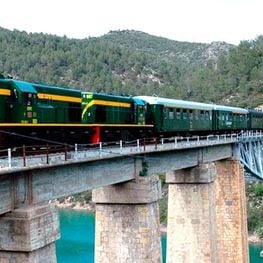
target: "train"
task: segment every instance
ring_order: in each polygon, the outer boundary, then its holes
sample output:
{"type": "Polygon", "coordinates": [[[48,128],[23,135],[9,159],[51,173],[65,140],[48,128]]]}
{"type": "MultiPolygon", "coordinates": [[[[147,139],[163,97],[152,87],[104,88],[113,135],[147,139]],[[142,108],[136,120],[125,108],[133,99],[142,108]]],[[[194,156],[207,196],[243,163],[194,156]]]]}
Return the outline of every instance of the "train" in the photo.
{"type": "Polygon", "coordinates": [[[92,92],[82,91],[78,89],[59,87],[7,78],[0,74],[0,149],[26,144],[35,144],[47,141],[47,142],[95,144],[120,140],[127,141],[144,138],[157,138],[173,136],[194,135],[204,135],[218,133],[231,133],[246,130],[258,130],[263,129],[263,112],[258,110],[189,101],[151,96],[121,96],[92,92]]]}

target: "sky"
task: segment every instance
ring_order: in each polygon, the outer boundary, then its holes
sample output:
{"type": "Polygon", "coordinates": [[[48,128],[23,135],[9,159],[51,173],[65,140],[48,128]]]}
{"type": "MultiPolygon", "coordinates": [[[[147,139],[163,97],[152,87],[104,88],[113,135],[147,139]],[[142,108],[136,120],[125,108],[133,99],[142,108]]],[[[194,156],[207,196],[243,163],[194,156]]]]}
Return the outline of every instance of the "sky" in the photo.
{"type": "Polygon", "coordinates": [[[83,39],[82,38],[102,36],[112,30],[138,30],[152,35],[159,36],[179,41],[210,43],[214,41],[222,41],[234,44],[238,44],[243,40],[253,40],[258,36],[263,34],[263,17],[262,13],[263,7],[263,0],[9,0],[1,5],[0,23],[0,27],[12,30],[16,29],[20,31],[45,33],[73,38],[83,39]]]}

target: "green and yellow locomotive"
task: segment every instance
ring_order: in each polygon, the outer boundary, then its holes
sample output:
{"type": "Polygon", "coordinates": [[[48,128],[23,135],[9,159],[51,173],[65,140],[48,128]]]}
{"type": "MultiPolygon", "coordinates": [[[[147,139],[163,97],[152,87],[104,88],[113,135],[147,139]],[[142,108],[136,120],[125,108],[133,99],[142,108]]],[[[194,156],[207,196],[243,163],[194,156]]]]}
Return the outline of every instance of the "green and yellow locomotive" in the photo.
{"type": "Polygon", "coordinates": [[[0,74],[0,147],[3,148],[27,144],[41,143],[40,139],[56,141],[62,143],[95,143],[122,140],[128,141],[148,137],[161,137],[210,134],[238,132],[242,130],[253,129],[263,129],[263,113],[259,111],[219,105],[194,102],[147,96],[117,96],[99,93],[85,92],[75,89],[57,87],[5,78],[0,74]]]}
{"type": "Polygon", "coordinates": [[[10,79],[0,79],[0,103],[1,111],[0,116],[1,124],[12,123],[37,123],[36,116],[36,106],[37,92],[30,83],[26,82],[18,81],[14,81],[10,79]]]}
{"type": "Polygon", "coordinates": [[[1,111],[0,120],[0,126],[1,146],[12,145],[20,145],[21,143],[34,144],[38,138],[51,140],[63,143],[97,143],[104,141],[129,140],[138,136],[147,135],[153,126],[145,124],[145,113],[144,104],[141,100],[126,96],[116,96],[104,94],[81,92],[80,90],[57,87],[2,78],[0,81],[0,107],[1,111]],[[18,135],[22,135],[24,139],[19,138],[18,135]],[[32,139],[25,139],[26,136],[32,139]],[[13,136],[16,132],[17,137],[13,136]]]}

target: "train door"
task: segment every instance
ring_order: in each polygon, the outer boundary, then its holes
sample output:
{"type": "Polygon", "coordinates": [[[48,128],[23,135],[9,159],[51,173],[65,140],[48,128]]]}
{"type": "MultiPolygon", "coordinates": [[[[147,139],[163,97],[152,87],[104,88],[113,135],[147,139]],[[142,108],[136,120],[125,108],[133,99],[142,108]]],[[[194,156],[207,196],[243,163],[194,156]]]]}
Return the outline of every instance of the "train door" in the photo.
{"type": "Polygon", "coordinates": [[[104,106],[98,105],[96,106],[95,115],[95,123],[106,123],[107,118],[106,117],[106,107],[104,106]]]}
{"type": "Polygon", "coordinates": [[[137,98],[134,98],[133,101],[132,105],[132,109],[133,113],[132,112],[131,120],[134,120],[134,124],[135,123],[139,125],[145,125],[146,121],[146,117],[147,109],[149,105],[147,105],[141,100],[137,98]]]}

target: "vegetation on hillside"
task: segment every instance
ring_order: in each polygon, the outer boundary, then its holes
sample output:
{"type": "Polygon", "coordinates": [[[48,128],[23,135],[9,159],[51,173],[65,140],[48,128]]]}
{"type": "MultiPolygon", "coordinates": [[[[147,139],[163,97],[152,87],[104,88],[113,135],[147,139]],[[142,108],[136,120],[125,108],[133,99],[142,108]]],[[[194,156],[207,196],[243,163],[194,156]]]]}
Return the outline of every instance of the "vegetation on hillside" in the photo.
{"type": "Polygon", "coordinates": [[[146,95],[155,95],[189,100],[236,105],[247,107],[253,107],[262,103],[263,79],[263,35],[254,40],[241,42],[239,46],[235,46],[221,42],[217,42],[209,44],[179,42],[149,35],[143,32],[131,31],[113,31],[99,38],[91,38],[80,40],[44,34],[29,34],[15,30],[11,31],[0,28],[0,73],[24,80],[62,86],[70,86],[86,90],[119,94],[146,95]]]}
{"type": "Polygon", "coordinates": [[[255,233],[262,239],[263,239],[263,183],[255,182],[251,182],[246,184],[247,202],[248,223],[248,230],[250,234],[255,233]]]}

